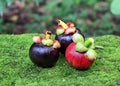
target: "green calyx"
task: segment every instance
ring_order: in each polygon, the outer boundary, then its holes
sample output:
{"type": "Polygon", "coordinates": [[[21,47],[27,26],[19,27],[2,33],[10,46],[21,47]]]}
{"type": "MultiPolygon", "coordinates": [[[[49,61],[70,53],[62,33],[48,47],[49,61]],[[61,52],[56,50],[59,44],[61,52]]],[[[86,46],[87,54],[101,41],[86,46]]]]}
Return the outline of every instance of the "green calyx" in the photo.
{"type": "Polygon", "coordinates": [[[85,52],[89,49],[85,47],[83,43],[79,42],[76,44],[75,50],[78,52],[82,52],[80,53],[85,52]]]}
{"type": "Polygon", "coordinates": [[[79,40],[76,41],[76,45],[75,50],[78,52],[83,53],[81,52],[86,52],[90,49],[94,49],[95,48],[94,43],[94,39],[92,38],[88,38],[85,42],[80,40],[80,39],[79,36],[76,36],[76,39],[79,39],[79,40]],[[77,37],[78,37],[79,38],[77,38],[77,37]]]}
{"type": "Polygon", "coordinates": [[[48,46],[52,46],[53,44],[53,40],[51,38],[51,32],[49,31],[47,31],[45,37],[46,35],[45,39],[42,40],[42,44],[48,46]]]}
{"type": "Polygon", "coordinates": [[[57,35],[60,35],[64,33],[64,29],[57,29],[56,32],[57,35]]]}
{"type": "Polygon", "coordinates": [[[79,42],[84,43],[84,38],[81,34],[75,33],[72,38],[73,40],[73,42],[78,43],[79,42]]]}
{"type": "Polygon", "coordinates": [[[92,38],[88,38],[85,42],[85,44],[84,44],[87,48],[91,48],[94,49],[95,47],[94,43],[94,39],[92,38]]]}
{"type": "Polygon", "coordinates": [[[97,55],[94,49],[95,49],[94,39],[92,38],[88,38],[88,39],[84,41],[84,40],[83,36],[77,33],[73,35],[73,41],[76,43],[75,50],[80,53],[85,53],[86,57],[90,60],[92,61],[96,59],[97,55]]]}
{"type": "Polygon", "coordinates": [[[49,39],[43,39],[42,42],[42,44],[48,46],[52,46],[53,44],[53,40],[49,39]]]}
{"type": "Polygon", "coordinates": [[[88,38],[85,42],[83,36],[80,34],[77,33],[73,35],[73,40],[76,44],[76,47],[75,48],[77,52],[81,52],[81,53],[83,52],[87,52],[89,48],[90,49],[94,49],[95,48],[94,45],[94,39],[92,38],[88,38]]]}
{"type": "Polygon", "coordinates": [[[98,54],[94,51],[96,50],[90,49],[88,49],[88,51],[86,53],[87,58],[92,61],[96,59],[97,55],[98,54]]]}

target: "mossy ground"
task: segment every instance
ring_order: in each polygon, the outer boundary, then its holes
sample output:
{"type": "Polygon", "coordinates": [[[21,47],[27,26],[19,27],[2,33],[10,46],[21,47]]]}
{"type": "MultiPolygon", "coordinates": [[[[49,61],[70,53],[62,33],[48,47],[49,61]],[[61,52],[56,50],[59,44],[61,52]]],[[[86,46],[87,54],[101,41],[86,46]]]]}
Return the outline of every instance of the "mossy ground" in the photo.
{"type": "Polygon", "coordinates": [[[104,47],[104,49],[96,49],[98,55],[97,59],[89,70],[83,71],[79,71],[70,66],[69,65],[66,61],[64,56],[62,55],[60,55],[60,57],[55,67],[51,68],[43,68],[35,66],[31,61],[30,62],[28,51],[29,53],[29,47],[30,47],[32,43],[31,39],[32,39],[33,34],[25,34],[21,35],[0,35],[0,86],[120,86],[120,37],[110,35],[98,37],[95,37],[96,44],[104,47]]]}

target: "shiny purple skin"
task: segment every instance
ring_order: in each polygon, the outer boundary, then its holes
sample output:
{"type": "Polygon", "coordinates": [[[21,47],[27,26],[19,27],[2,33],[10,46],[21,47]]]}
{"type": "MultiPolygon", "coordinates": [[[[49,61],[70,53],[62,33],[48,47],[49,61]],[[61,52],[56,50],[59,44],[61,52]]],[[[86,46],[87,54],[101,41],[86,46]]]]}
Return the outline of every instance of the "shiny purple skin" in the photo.
{"type": "MultiPolygon", "coordinates": [[[[60,52],[64,54],[65,54],[65,51],[69,44],[73,42],[72,40],[72,36],[74,33],[72,34],[65,34],[57,35],[56,34],[55,39],[59,41],[61,45],[60,52]]],[[[80,33],[81,34],[82,34],[85,39],[85,37],[84,36],[78,28],[75,33],[80,33]]]]}
{"type": "Polygon", "coordinates": [[[33,43],[31,47],[30,46],[29,55],[31,60],[35,65],[45,68],[53,67],[57,61],[59,56],[59,50],[58,49],[54,49],[51,45],[51,47],[46,46],[42,44],[39,44],[33,43]]]}

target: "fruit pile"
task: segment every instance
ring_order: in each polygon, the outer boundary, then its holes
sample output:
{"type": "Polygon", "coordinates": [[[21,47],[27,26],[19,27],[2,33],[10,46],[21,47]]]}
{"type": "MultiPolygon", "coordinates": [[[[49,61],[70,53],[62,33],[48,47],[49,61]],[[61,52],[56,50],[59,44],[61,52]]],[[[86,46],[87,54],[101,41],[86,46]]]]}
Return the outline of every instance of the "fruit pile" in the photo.
{"type": "Polygon", "coordinates": [[[56,30],[56,34],[55,39],[52,39],[51,34],[51,32],[49,31],[46,32],[45,36],[34,36],[33,38],[33,42],[34,42],[31,46],[29,51],[29,55],[32,62],[38,66],[45,67],[53,67],[57,61],[59,56],[59,52],[63,53],[65,56],[68,63],[75,68],[81,70],[89,69],[92,64],[96,58],[96,53],[94,49],[95,49],[94,39],[93,38],[89,38],[85,39],[84,35],[82,34],[80,30],[76,28],[74,24],[72,22],[64,23],[63,21],[59,20],[58,21],[58,26],[56,30]]]}

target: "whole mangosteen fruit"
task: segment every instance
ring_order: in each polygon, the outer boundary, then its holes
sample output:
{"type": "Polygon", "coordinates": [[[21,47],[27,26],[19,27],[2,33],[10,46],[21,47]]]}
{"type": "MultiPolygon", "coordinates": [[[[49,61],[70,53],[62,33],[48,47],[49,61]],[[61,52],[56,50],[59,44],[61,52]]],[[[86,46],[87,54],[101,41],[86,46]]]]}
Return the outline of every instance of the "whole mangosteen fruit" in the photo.
{"type": "Polygon", "coordinates": [[[59,55],[59,52],[60,44],[57,40],[53,40],[51,37],[51,32],[49,31],[46,32],[46,37],[34,36],[33,38],[33,42],[34,42],[31,46],[29,50],[29,55],[32,62],[36,65],[42,67],[46,67],[44,68],[49,67],[53,67],[56,63],[58,59],[59,55]]]}
{"type": "Polygon", "coordinates": [[[73,43],[72,43],[67,47],[65,55],[67,62],[73,67],[80,70],[84,70],[89,69],[95,60],[97,56],[97,55],[94,49],[95,49],[94,43],[94,39],[92,38],[88,38],[84,43],[84,41],[83,37],[79,34],[74,34],[73,37],[73,43]]]}
{"type": "Polygon", "coordinates": [[[85,36],[81,33],[80,29],[76,28],[72,22],[68,22],[67,24],[60,20],[58,20],[58,26],[56,30],[56,34],[55,39],[59,41],[61,45],[60,52],[64,54],[65,54],[65,51],[69,44],[73,42],[72,38],[73,34],[78,33],[82,35],[83,37],[85,36]]]}

